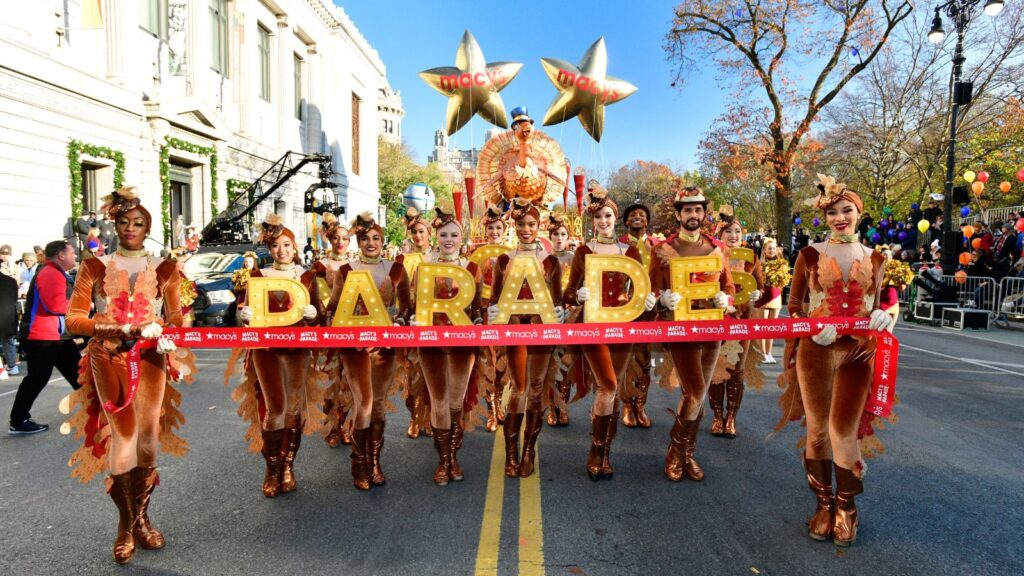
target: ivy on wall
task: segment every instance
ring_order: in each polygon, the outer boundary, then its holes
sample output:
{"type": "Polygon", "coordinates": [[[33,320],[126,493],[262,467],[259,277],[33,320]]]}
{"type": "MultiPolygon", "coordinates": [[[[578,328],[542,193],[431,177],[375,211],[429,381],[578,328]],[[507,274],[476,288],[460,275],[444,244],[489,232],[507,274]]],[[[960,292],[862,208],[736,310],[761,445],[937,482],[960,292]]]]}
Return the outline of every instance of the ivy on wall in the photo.
{"type": "Polygon", "coordinates": [[[171,183],[170,178],[170,150],[173,149],[208,157],[209,163],[211,186],[211,218],[217,214],[218,195],[217,178],[218,156],[214,147],[207,147],[173,137],[167,136],[164,144],[160,150],[160,178],[163,191],[161,205],[163,228],[164,244],[169,246],[171,237],[170,198],[171,183]]]}
{"type": "Polygon", "coordinates": [[[232,202],[248,189],[252,182],[238,179],[226,179],[226,187],[229,204],[232,202]]]}
{"type": "Polygon", "coordinates": [[[108,159],[114,161],[114,170],[113,187],[115,191],[124,185],[125,165],[125,158],[122,152],[111,148],[84,143],[78,140],[73,139],[68,142],[68,166],[70,178],[70,200],[72,212],[72,220],[76,220],[81,214],[83,210],[81,156],[84,155],[108,159]]]}

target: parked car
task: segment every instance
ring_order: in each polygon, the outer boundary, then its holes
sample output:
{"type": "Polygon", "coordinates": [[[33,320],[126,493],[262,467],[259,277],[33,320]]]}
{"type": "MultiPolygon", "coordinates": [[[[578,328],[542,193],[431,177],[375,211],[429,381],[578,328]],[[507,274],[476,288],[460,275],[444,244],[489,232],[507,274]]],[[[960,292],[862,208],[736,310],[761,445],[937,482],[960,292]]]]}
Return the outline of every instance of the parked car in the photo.
{"type": "Polygon", "coordinates": [[[232,281],[233,274],[242,267],[245,252],[254,251],[257,255],[257,267],[265,267],[270,265],[272,258],[265,246],[239,245],[203,246],[185,265],[185,275],[195,282],[197,294],[193,308],[195,326],[236,326],[235,313],[236,305],[232,281]]]}

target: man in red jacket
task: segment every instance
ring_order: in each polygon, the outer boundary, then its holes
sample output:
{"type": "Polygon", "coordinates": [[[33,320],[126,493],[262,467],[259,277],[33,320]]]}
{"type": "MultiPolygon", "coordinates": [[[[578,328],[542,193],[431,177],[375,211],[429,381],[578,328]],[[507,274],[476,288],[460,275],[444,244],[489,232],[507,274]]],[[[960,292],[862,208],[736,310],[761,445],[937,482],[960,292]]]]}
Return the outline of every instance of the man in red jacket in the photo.
{"type": "Polygon", "coordinates": [[[63,239],[46,244],[45,251],[46,263],[39,268],[29,287],[26,297],[26,307],[19,333],[26,351],[28,372],[18,389],[10,416],[9,435],[24,435],[48,431],[48,425],[35,423],[31,418],[30,410],[35,400],[48,382],[55,366],[75,390],[79,387],[77,376],[80,354],[77,346],[65,329],[65,319],[72,290],[72,283],[68,271],[75,267],[77,260],[74,247],[63,239]]]}

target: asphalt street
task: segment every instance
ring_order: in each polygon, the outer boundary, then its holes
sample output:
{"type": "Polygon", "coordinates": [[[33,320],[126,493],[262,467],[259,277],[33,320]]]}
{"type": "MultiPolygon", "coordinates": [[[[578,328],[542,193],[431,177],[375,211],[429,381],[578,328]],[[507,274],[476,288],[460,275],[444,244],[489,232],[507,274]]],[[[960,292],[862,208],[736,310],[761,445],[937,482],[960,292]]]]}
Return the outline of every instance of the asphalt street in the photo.
{"type": "MultiPolygon", "coordinates": [[[[711,438],[705,418],[696,456],[706,471],[706,481],[672,483],[663,476],[662,467],[678,391],[651,390],[652,430],[620,428],[611,454],[616,473],[611,481],[592,483],[583,470],[589,439],[589,400],[573,405],[569,428],[547,428],[540,434],[540,473],[529,481],[505,479],[500,473],[502,439],[479,429],[466,437],[460,457],[467,479],[440,489],[431,482],[436,456],[430,438],[406,438],[407,413],[391,414],[382,459],[388,485],[366,493],[352,488],[347,447],[329,449],[320,439],[306,437],[296,463],[299,491],[270,500],[261,495],[262,458],[247,451],[243,425],[222,379],[226,352],[200,351],[200,380],[183,390],[190,453],[181,458],[161,457],[161,484],[154,493],[150,516],[169,541],[163,551],[138,551],[129,566],[117,567],[110,558],[117,516],[99,478],[86,486],[68,477],[67,461],[76,443],[59,432],[58,402],[70,389],[61,379],[49,384],[32,411],[36,420],[52,425],[51,432],[28,437],[0,436],[0,574],[47,574],[471,574],[628,575],[653,574],[957,574],[990,575],[1024,573],[1024,558],[1019,551],[1024,514],[1024,337],[990,338],[982,331],[967,335],[933,328],[900,327],[899,424],[881,432],[888,454],[869,461],[864,494],[857,498],[862,523],[856,544],[847,550],[808,539],[804,523],[814,507],[795,446],[803,431],[796,424],[771,435],[778,414],[777,366],[763,366],[768,376],[765,390],[746,392],[736,440],[711,438]]],[[[8,414],[19,377],[0,383],[0,412],[8,414]]]]}

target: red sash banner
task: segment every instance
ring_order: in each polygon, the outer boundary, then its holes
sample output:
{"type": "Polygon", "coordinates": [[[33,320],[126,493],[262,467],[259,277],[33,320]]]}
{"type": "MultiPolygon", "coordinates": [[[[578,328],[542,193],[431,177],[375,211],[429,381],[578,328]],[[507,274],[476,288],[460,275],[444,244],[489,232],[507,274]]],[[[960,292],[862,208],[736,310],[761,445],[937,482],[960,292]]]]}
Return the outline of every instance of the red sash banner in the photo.
{"type": "Polygon", "coordinates": [[[128,350],[126,360],[128,380],[128,388],[124,402],[120,404],[116,404],[111,400],[106,401],[102,405],[104,411],[111,414],[119,412],[128,406],[132,403],[139,387],[140,375],[140,358],[142,349],[155,346],[155,340],[140,340],[128,350]]]}
{"type": "MultiPolygon", "coordinates": [[[[828,325],[835,326],[839,335],[869,336],[868,318],[836,317],[830,318],[727,319],[714,321],[548,324],[483,325],[467,326],[374,327],[166,328],[162,334],[184,348],[320,348],[379,347],[398,348],[484,346],[613,344],[703,342],[721,340],[779,339],[809,337],[828,325]]],[[[899,347],[898,338],[887,332],[879,332],[877,338],[873,385],[866,410],[878,416],[888,416],[894,400],[899,347]]],[[[136,348],[155,346],[155,340],[139,341],[136,348]]]]}

